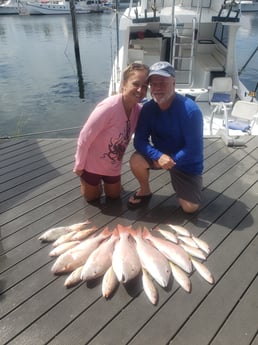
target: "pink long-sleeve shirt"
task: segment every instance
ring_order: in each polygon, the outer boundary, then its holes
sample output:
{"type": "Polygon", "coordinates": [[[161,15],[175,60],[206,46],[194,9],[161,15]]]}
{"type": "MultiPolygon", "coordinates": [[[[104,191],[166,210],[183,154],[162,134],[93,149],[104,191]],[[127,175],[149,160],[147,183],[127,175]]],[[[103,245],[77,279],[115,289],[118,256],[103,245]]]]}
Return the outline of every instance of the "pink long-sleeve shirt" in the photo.
{"type": "Polygon", "coordinates": [[[99,103],[90,115],[80,133],[77,144],[77,150],[75,156],[75,163],[74,170],[85,170],[92,173],[109,176],[116,176],[121,174],[122,158],[135,129],[141,108],[141,104],[135,104],[128,119],[123,106],[122,99],[122,94],[117,95],[111,96],[99,103]]]}

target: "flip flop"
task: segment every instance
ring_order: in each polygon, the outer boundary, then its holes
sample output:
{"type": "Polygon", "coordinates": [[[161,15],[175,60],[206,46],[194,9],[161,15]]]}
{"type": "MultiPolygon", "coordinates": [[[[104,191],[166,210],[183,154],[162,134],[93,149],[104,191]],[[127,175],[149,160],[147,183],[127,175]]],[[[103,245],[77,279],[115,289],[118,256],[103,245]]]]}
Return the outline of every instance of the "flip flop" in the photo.
{"type": "Polygon", "coordinates": [[[136,200],[140,200],[140,202],[134,203],[133,203],[128,200],[127,206],[131,209],[135,209],[140,207],[144,204],[145,204],[151,199],[152,195],[152,193],[147,195],[139,196],[135,193],[137,193],[136,191],[133,196],[133,199],[136,200]]]}

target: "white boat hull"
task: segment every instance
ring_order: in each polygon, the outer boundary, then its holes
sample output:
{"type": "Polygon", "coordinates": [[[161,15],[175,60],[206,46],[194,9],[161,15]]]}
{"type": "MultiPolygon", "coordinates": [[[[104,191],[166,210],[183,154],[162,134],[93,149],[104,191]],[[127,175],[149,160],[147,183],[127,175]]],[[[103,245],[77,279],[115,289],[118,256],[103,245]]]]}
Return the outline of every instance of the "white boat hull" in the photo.
{"type": "Polygon", "coordinates": [[[243,12],[257,12],[258,10],[258,1],[239,1],[236,9],[240,9],[242,13],[243,12]]]}
{"type": "Polygon", "coordinates": [[[19,6],[17,1],[9,0],[10,1],[6,1],[0,2],[0,15],[18,14],[19,14],[19,6]]]}
{"type": "MultiPolygon", "coordinates": [[[[28,1],[26,4],[29,14],[34,15],[60,15],[69,14],[71,13],[69,1],[60,2],[58,1],[51,3],[53,2],[38,2],[28,1]]],[[[92,4],[89,5],[84,1],[75,4],[76,12],[77,14],[96,13],[101,13],[107,10],[108,9],[104,5],[92,4]]]]}
{"type": "MultiPolygon", "coordinates": [[[[240,13],[236,13],[230,8],[223,8],[224,1],[207,1],[207,5],[200,11],[197,6],[192,6],[193,1],[184,1],[188,6],[178,5],[164,7],[157,1],[157,9],[150,8],[148,1],[142,0],[142,7],[128,8],[121,17],[119,25],[120,45],[113,66],[109,94],[119,93],[122,72],[127,65],[134,62],[139,62],[149,65],[161,60],[169,61],[176,69],[176,91],[187,96],[194,98],[202,110],[204,121],[204,135],[215,135],[225,128],[224,123],[225,114],[217,112],[211,121],[212,108],[209,101],[210,95],[209,91],[213,78],[227,76],[231,77],[238,99],[250,101],[255,101],[249,94],[248,90],[244,87],[239,78],[235,45],[237,32],[240,25],[240,13]]],[[[258,123],[254,132],[258,134],[258,123]]],[[[151,97],[148,93],[147,98],[151,97]]]]}

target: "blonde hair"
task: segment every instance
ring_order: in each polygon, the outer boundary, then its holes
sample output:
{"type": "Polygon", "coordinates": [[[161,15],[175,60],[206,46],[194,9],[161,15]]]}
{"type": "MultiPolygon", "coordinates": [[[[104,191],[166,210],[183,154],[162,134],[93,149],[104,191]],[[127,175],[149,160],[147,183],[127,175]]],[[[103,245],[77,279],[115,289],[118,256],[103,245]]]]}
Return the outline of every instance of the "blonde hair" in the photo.
{"type": "Polygon", "coordinates": [[[148,75],[149,71],[149,66],[146,65],[141,63],[132,63],[125,68],[123,72],[122,81],[126,81],[129,77],[131,72],[132,72],[136,70],[145,70],[148,75]]]}

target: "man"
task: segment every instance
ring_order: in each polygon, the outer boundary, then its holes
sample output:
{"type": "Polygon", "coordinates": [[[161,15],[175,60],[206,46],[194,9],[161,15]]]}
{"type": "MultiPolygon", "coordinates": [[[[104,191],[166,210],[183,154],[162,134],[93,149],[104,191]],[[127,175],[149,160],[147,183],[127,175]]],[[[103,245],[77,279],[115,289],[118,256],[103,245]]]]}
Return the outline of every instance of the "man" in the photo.
{"type": "Polygon", "coordinates": [[[132,209],[139,207],[144,203],[150,199],[152,195],[149,184],[149,169],[163,169],[168,170],[171,176],[171,181],[179,203],[183,210],[188,213],[193,213],[199,208],[201,199],[202,178],[203,164],[203,122],[202,113],[194,101],[175,92],[175,71],[171,64],[161,61],[151,66],[148,79],[150,87],[151,93],[153,99],[145,104],[142,109],[135,132],[134,144],[136,151],[131,157],[130,162],[131,169],[139,183],[140,188],[128,201],[128,207],[132,209]]]}

